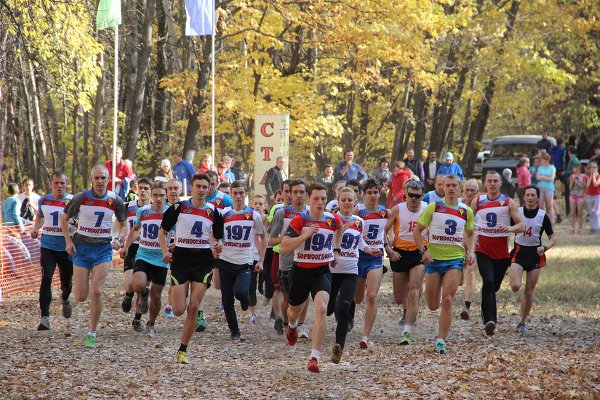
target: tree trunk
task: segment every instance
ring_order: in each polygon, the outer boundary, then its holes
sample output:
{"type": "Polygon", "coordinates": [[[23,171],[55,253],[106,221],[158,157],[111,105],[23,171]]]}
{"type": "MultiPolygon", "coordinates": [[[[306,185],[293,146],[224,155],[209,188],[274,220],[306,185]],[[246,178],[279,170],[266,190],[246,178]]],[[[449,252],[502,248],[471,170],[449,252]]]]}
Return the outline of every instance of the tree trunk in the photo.
{"type": "Polygon", "coordinates": [[[88,185],[88,180],[90,171],[89,166],[89,132],[90,128],[89,117],[89,112],[85,111],[83,118],[83,152],[81,173],[82,179],[82,187],[87,189],[88,185]]]}
{"type": "Polygon", "coordinates": [[[146,79],[148,74],[150,57],[152,48],[152,25],[154,17],[155,0],[147,0],[143,26],[141,30],[142,34],[141,50],[138,58],[137,71],[134,90],[131,97],[132,101],[127,134],[126,147],[124,151],[123,158],[133,160],[135,157],[139,135],[140,124],[142,117],[146,79]]]}
{"type": "MultiPolygon", "coordinates": [[[[26,140],[26,146],[24,150],[24,157],[26,157],[25,165],[30,167],[36,165],[35,161],[37,160],[37,149],[35,145],[35,138],[33,108],[28,85],[23,58],[23,52],[19,56],[22,85],[25,99],[28,125],[26,140]]],[[[36,176],[37,168],[32,171],[28,167],[25,171],[21,171],[22,174],[33,178],[36,183],[39,184],[38,176],[36,176]]]]}
{"type": "Polygon", "coordinates": [[[200,129],[200,116],[204,110],[207,97],[207,89],[210,77],[211,57],[211,38],[208,36],[199,37],[198,42],[201,46],[200,53],[203,57],[198,60],[196,91],[191,104],[187,109],[188,119],[188,125],[186,131],[184,146],[184,158],[192,163],[196,151],[198,140],[198,136],[200,129]]]}
{"type": "Polygon", "coordinates": [[[78,142],[79,127],[78,116],[78,106],[76,105],[73,111],[73,127],[72,150],[72,161],[71,182],[71,186],[73,193],[78,192],[79,187],[77,182],[77,178],[79,175],[78,167],[79,163],[78,142]]]}
{"type": "Polygon", "coordinates": [[[32,88],[33,106],[34,106],[37,132],[37,139],[34,144],[38,149],[38,157],[36,160],[36,174],[38,178],[37,184],[43,187],[50,187],[50,175],[48,171],[46,162],[47,160],[47,150],[45,136],[42,128],[43,124],[41,116],[39,101],[39,94],[37,88],[36,79],[31,59],[28,62],[32,88]]]}
{"type": "Polygon", "coordinates": [[[90,161],[92,166],[97,164],[99,161],[100,150],[102,142],[103,118],[104,114],[105,86],[106,81],[104,77],[104,55],[100,54],[100,66],[101,73],[98,79],[98,83],[94,105],[94,120],[93,143],[93,148],[96,150],[92,152],[92,156],[90,161]]]}
{"type": "Polygon", "coordinates": [[[406,115],[411,99],[411,95],[412,91],[410,81],[405,85],[403,99],[399,112],[399,117],[398,121],[395,126],[395,131],[392,150],[392,154],[391,161],[401,158],[400,152],[404,138],[404,133],[406,129],[406,115]]]}
{"type": "Polygon", "coordinates": [[[427,103],[427,99],[428,95],[425,89],[421,87],[418,87],[414,96],[414,108],[415,130],[415,137],[414,148],[415,156],[420,159],[425,140],[426,129],[427,103]]]}

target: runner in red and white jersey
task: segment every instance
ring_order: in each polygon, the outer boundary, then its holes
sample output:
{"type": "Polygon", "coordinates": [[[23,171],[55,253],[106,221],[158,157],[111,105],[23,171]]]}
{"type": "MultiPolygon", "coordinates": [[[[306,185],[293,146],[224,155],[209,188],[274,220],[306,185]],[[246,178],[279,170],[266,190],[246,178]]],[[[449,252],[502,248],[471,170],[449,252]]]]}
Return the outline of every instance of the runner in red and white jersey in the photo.
{"type": "Polygon", "coordinates": [[[314,302],[314,323],[312,333],[312,348],[307,370],[314,372],[319,372],[318,360],[326,332],[326,313],[331,290],[331,275],[329,267],[337,265],[343,228],[340,216],[324,212],[327,199],[327,187],[320,184],[313,184],[308,189],[310,210],[294,217],[281,244],[280,250],[282,254],[294,252],[294,263],[290,285],[288,316],[289,327],[286,333],[287,345],[294,346],[298,338],[298,318],[303,304],[310,293],[314,302]]]}
{"type": "Polygon", "coordinates": [[[486,334],[492,336],[496,327],[497,317],[496,292],[500,289],[504,276],[510,264],[508,248],[508,239],[511,233],[519,233],[523,231],[523,225],[515,202],[510,198],[500,193],[502,179],[498,171],[488,171],[485,177],[485,183],[487,194],[473,200],[471,207],[475,215],[475,221],[477,237],[477,244],[475,250],[478,268],[483,281],[481,290],[482,296],[481,308],[486,334]],[[511,218],[514,223],[511,227],[511,218]]]}

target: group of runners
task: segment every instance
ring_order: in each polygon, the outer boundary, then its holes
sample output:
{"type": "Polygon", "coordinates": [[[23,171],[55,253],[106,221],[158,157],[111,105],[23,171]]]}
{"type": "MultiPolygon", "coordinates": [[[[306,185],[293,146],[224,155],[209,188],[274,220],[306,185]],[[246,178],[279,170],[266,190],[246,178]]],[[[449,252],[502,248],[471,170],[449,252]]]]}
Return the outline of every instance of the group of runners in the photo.
{"type": "Polygon", "coordinates": [[[233,341],[243,340],[236,312],[236,299],[243,311],[248,310],[252,323],[258,323],[256,288],[271,301],[273,327],[293,347],[301,336],[312,340],[307,370],[317,373],[329,315],[336,315],[335,343],[331,352],[331,362],[341,362],[348,332],[354,328],[355,308],[366,302],[359,348],[368,349],[377,315],[377,297],[385,273],[384,256],[389,257],[395,302],[402,306],[400,345],[411,344],[424,280],[428,309],[440,310],[434,352],[447,354],[446,342],[453,319],[452,303],[459,286],[464,283],[464,305],[459,318],[469,319],[474,292],[474,273],[477,268],[482,278],[481,317],[486,335],[493,336],[497,321],[496,295],[509,268],[511,290],[519,291],[526,272],[525,292],[515,330],[525,334],[535,287],[548,250],[556,243],[548,214],[538,208],[539,189],[533,185],[524,189],[525,207],[518,208],[514,200],[500,193],[501,175],[490,170],[484,178],[486,193],[479,196],[477,181],[462,182],[456,175],[437,175],[434,190],[426,194],[418,179],[405,182],[405,201],[389,209],[379,204],[380,188],[378,180],[350,181],[338,186],[336,201],[327,203],[327,187],[297,179],[284,181],[270,210],[263,194],[248,198],[248,190],[242,182],[217,185],[217,175],[212,172],[192,176],[190,199],[179,199],[182,187],[180,181],[153,182],[145,178],[137,179],[138,199],[126,204],[106,187],[110,177],[105,166],[96,164],[91,171],[92,188],[73,195],[67,194],[67,176],[59,172],[52,175],[52,192],[41,198],[31,237],[41,236],[42,281],[39,298],[42,318],[38,330],[50,330],[51,281],[57,264],[60,272],[63,317],[70,318],[73,311],[69,300],[73,281],[73,297],[80,303],[91,297],[89,327],[84,346],[96,348],[96,330],[102,310],[103,288],[115,250],[124,258],[124,313],[134,308],[133,330],[142,332],[141,315],[149,313],[145,329],[149,336],[156,336],[155,324],[161,310],[163,289],[170,282],[164,317],[186,315],[175,361],[188,364],[188,346],[194,332],[206,329],[202,301],[210,285],[221,291],[221,305],[233,341]],[[313,315],[312,332],[304,322],[312,299],[313,315]],[[509,253],[509,237],[515,233],[514,248],[509,253]],[[541,242],[544,231],[549,238],[545,245],[541,242]]]}

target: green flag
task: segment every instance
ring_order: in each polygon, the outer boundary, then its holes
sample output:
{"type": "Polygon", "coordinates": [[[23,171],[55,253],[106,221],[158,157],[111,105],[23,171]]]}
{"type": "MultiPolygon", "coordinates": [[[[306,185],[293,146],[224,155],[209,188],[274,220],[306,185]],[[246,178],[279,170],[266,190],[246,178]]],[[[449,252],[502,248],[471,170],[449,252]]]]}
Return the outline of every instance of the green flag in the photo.
{"type": "Polygon", "coordinates": [[[99,2],[97,14],[96,19],[96,27],[98,31],[108,28],[117,26],[117,25],[121,24],[121,0],[100,0],[99,2]]]}

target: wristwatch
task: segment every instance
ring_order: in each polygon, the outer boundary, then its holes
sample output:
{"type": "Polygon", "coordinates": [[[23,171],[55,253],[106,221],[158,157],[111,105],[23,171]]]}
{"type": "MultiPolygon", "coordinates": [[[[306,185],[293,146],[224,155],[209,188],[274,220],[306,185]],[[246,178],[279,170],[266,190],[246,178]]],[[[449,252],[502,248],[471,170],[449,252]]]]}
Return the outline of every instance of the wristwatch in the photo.
{"type": "Polygon", "coordinates": [[[339,248],[334,248],[333,251],[334,252],[340,253],[341,251],[341,249],[339,248]]]}
{"type": "Polygon", "coordinates": [[[427,250],[426,246],[425,248],[421,249],[419,249],[419,254],[422,256],[427,250]]]}

